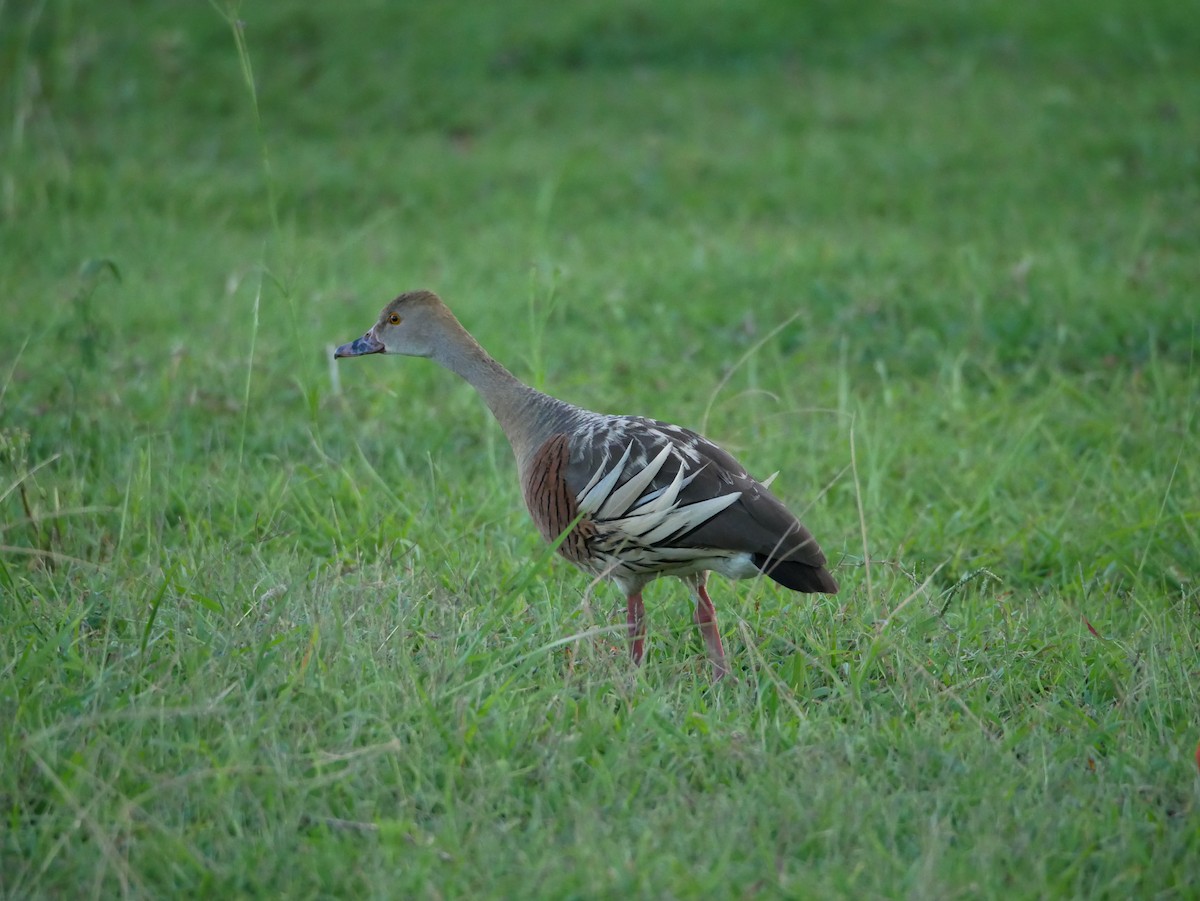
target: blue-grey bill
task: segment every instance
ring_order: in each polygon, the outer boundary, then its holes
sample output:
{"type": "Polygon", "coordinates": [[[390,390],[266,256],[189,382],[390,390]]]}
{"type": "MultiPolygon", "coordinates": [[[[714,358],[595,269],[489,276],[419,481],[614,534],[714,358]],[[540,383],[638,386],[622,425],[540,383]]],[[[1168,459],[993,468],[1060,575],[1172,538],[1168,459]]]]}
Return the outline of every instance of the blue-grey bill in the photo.
{"type": "Polygon", "coordinates": [[[334,359],[384,352],[384,345],[368,333],[352,342],[339,346],[334,353],[334,359]]]}

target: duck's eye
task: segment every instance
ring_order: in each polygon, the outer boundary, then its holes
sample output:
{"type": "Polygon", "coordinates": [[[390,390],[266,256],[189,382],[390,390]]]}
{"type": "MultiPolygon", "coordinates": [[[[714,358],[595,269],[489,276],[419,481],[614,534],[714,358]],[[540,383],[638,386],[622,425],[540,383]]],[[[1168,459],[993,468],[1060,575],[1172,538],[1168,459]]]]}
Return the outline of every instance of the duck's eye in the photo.
{"type": "Polygon", "coordinates": [[[402,318],[397,312],[392,312],[388,318],[388,323],[392,325],[398,325],[402,322],[402,318]]]}

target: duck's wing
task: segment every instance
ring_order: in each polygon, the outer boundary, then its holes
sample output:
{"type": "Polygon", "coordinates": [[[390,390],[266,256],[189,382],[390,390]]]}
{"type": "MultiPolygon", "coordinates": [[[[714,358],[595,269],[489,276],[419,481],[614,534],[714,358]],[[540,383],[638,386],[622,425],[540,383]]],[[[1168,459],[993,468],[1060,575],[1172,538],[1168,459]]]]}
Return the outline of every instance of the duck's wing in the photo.
{"type": "Polygon", "coordinates": [[[812,535],[762,483],[753,478],[733,456],[699,434],[679,426],[640,417],[599,417],[564,437],[563,495],[574,515],[594,529],[610,549],[620,548],[627,563],[645,557],[645,567],[661,562],[661,568],[712,554],[749,554],[755,566],[786,586],[803,591],[836,592],[837,584],[825,568],[827,560],[812,535]]]}

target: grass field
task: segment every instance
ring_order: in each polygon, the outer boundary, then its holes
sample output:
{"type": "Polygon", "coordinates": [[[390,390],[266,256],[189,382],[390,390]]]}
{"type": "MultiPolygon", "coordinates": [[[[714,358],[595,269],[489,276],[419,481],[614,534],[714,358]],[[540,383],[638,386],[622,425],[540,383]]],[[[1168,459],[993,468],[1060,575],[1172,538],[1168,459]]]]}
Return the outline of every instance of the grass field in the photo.
{"type": "Polygon", "coordinates": [[[0,890],[6,897],[699,898],[1195,898],[1200,889],[1200,121],[1200,15],[1178,0],[815,2],[349,3],[85,3],[0,2],[0,890]],[[843,587],[837,598],[799,596],[763,580],[713,586],[735,680],[711,686],[683,586],[660,581],[648,589],[649,659],[634,671],[623,648],[624,599],[547,554],[523,508],[507,443],[469,387],[425,361],[377,357],[331,365],[330,348],[363,332],[389,297],[413,286],[438,289],[487,348],[533,384],[591,409],[649,414],[705,430],[765,477],[819,537],[843,587]]]}

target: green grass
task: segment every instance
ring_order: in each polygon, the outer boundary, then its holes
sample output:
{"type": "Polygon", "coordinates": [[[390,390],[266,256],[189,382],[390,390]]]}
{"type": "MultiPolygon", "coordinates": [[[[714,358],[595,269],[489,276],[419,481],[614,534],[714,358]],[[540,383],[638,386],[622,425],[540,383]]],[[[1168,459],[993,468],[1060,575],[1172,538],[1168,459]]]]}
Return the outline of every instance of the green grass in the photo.
{"type": "Polygon", "coordinates": [[[1200,888],[1200,691],[1200,306],[1200,18],[1180,2],[701,3],[445,4],[88,4],[0,4],[0,893],[10,897],[1193,897],[1200,888]],[[327,348],[362,333],[392,294],[418,285],[438,289],[490,350],[533,383],[590,408],[650,414],[707,430],[775,486],[820,538],[844,588],[837,598],[800,597],[766,582],[718,583],[713,593],[737,681],[711,687],[682,586],[650,586],[648,662],[633,671],[624,652],[622,598],[546,554],[523,510],[507,444],[469,388],[424,361],[374,358],[331,367],[327,348]]]}

